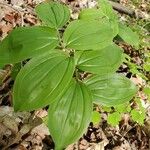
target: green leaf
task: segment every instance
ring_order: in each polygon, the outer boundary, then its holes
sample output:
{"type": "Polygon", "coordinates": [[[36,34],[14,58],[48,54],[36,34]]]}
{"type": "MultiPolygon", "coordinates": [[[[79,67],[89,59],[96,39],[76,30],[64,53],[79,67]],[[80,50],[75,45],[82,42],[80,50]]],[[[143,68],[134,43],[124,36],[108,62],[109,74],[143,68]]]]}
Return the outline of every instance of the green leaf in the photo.
{"type": "Polygon", "coordinates": [[[150,62],[146,62],[143,66],[144,70],[148,72],[150,72],[150,62]]]}
{"type": "Polygon", "coordinates": [[[22,63],[17,63],[15,64],[14,64],[13,68],[12,66],[11,77],[14,81],[19,72],[22,66],[22,63]]]}
{"type": "Polygon", "coordinates": [[[113,32],[110,26],[110,24],[103,22],[96,21],[94,20],[90,21],[82,20],[77,20],[70,23],[65,31],[63,38],[64,40],[65,45],[67,48],[71,48],[77,50],[82,50],[97,49],[101,49],[111,44],[113,37],[113,32]]]}
{"type": "Polygon", "coordinates": [[[142,125],[144,124],[144,121],[146,117],[146,109],[143,107],[142,102],[140,98],[135,98],[134,101],[136,102],[137,108],[135,108],[132,110],[130,115],[131,115],[133,121],[134,121],[142,125]]]}
{"type": "MultiPolygon", "coordinates": [[[[103,13],[103,14],[109,18],[113,17],[114,17],[115,12],[114,11],[111,5],[108,0],[98,0],[98,4],[100,8],[100,9],[103,13]]],[[[112,19],[113,19],[114,18],[112,18],[112,19]]]]}
{"type": "Polygon", "coordinates": [[[108,112],[107,113],[112,111],[112,108],[110,107],[105,106],[101,106],[101,107],[104,112],[108,112]]]}
{"type": "Polygon", "coordinates": [[[144,88],[144,92],[148,97],[149,102],[150,100],[150,87],[146,87],[144,88]]]}
{"type": "Polygon", "coordinates": [[[125,25],[120,23],[119,26],[119,31],[118,35],[127,43],[138,48],[139,44],[139,36],[128,27],[125,25]]]}
{"type": "Polygon", "coordinates": [[[133,109],[131,112],[131,116],[133,120],[134,121],[142,125],[144,124],[144,120],[146,116],[145,112],[143,112],[139,110],[133,109]]]}
{"type": "Polygon", "coordinates": [[[63,149],[70,144],[73,143],[82,136],[82,135],[86,130],[91,120],[92,110],[92,99],[90,93],[85,85],[81,83],[77,82],[73,80],[69,86],[68,90],[65,93],[58,101],[50,105],[48,115],[49,120],[48,121],[48,126],[51,134],[56,146],[56,149],[61,150],[63,149]]]}
{"type": "Polygon", "coordinates": [[[111,74],[113,75],[95,75],[84,81],[93,94],[94,103],[99,104],[105,105],[108,106],[113,106],[117,105],[122,104],[132,99],[137,90],[136,86],[128,79],[125,77],[121,75],[115,74],[111,74]]]}
{"type": "Polygon", "coordinates": [[[114,10],[113,10],[112,6],[109,2],[108,0],[98,0],[99,6],[101,11],[111,24],[111,28],[113,29],[114,36],[116,36],[117,35],[119,31],[118,26],[118,17],[114,10]]]}
{"type": "Polygon", "coordinates": [[[55,30],[48,27],[40,27],[36,26],[34,27],[21,27],[17,28],[10,33],[0,44],[0,64],[4,64],[15,63],[19,62],[28,58],[31,58],[37,55],[39,55],[45,52],[50,51],[56,47],[58,43],[57,33],[55,30]]]}
{"type": "Polygon", "coordinates": [[[101,116],[99,112],[95,111],[93,111],[92,116],[92,120],[93,124],[99,124],[100,120],[101,120],[101,116]]]}
{"type": "Polygon", "coordinates": [[[81,70],[96,74],[103,74],[114,73],[118,69],[121,64],[122,56],[122,49],[117,46],[118,45],[113,44],[103,49],[96,51],[76,51],[75,55],[77,60],[77,68],[81,69],[81,70]]]}
{"type": "Polygon", "coordinates": [[[16,111],[21,110],[32,110],[40,108],[46,106],[56,100],[66,89],[72,77],[74,70],[74,62],[72,58],[67,56],[67,55],[58,51],[59,52],[52,52],[51,54],[47,54],[47,53],[38,57],[31,59],[21,70],[17,76],[14,86],[13,95],[13,100],[14,108],[16,111]]]}
{"type": "Polygon", "coordinates": [[[63,27],[67,22],[70,18],[70,12],[68,8],[68,7],[57,2],[44,2],[40,4],[36,7],[36,12],[39,18],[47,25],[53,28],[57,28],[56,29],[63,27]]]}
{"type": "Polygon", "coordinates": [[[115,108],[115,110],[120,113],[126,113],[131,111],[131,108],[129,103],[123,103],[125,104],[117,105],[115,108]]]}
{"type": "Polygon", "coordinates": [[[86,8],[88,9],[84,9],[80,12],[79,17],[80,20],[88,20],[86,21],[91,20],[96,20],[102,23],[102,22],[106,22],[111,25],[110,26],[112,29],[114,34],[114,38],[118,33],[119,32],[118,25],[118,18],[117,14],[113,11],[113,13],[109,14],[109,16],[107,16],[107,14],[104,13],[102,9],[90,8],[86,8]]]}
{"type": "Polygon", "coordinates": [[[119,125],[119,123],[121,120],[121,114],[119,112],[115,112],[113,113],[108,115],[107,121],[108,123],[109,124],[113,126],[119,125]]]}
{"type": "Polygon", "coordinates": [[[102,19],[104,16],[103,12],[99,9],[93,8],[87,8],[85,9],[84,9],[80,12],[79,17],[79,19],[84,20],[89,20],[93,19],[96,20],[100,20],[98,21],[102,20],[102,19]]]}
{"type": "Polygon", "coordinates": [[[113,19],[115,20],[111,19],[113,20],[109,20],[111,24],[111,27],[113,31],[114,37],[119,33],[118,20],[119,19],[113,19]]]}
{"type": "Polygon", "coordinates": [[[48,115],[47,115],[43,117],[42,118],[43,122],[47,127],[48,125],[48,115]]]}

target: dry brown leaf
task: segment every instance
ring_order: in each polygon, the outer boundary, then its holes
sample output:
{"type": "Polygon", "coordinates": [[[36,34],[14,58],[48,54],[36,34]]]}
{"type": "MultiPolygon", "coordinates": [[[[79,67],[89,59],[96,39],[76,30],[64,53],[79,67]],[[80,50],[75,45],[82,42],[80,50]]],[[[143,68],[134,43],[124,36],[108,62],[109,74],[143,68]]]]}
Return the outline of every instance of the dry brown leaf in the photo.
{"type": "Polygon", "coordinates": [[[26,23],[29,23],[31,25],[35,25],[37,22],[37,18],[34,16],[30,14],[26,14],[24,19],[26,23]]]}
{"type": "Polygon", "coordinates": [[[11,0],[11,4],[14,5],[21,6],[25,3],[24,0],[11,0]]]}
{"type": "Polygon", "coordinates": [[[0,26],[2,32],[6,34],[7,34],[13,29],[13,25],[9,23],[6,25],[0,26]]]}
{"type": "Polygon", "coordinates": [[[4,126],[5,126],[9,129],[15,134],[18,132],[18,125],[14,119],[14,118],[11,117],[7,115],[7,116],[4,117],[2,122],[4,126]]]}
{"type": "Polygon", "coordinates": [[[12,23],[14,22],[14,15],[10,13],[9,14],[5,14],[4,19],[9,22],[12,23]]]}
{"type": "Polygon", "coordinates": [[[134,83],[135,84],[140,86],[144,84],[145,81],[139,76],[137,74],[136,77],[131,77],[131,79],[134,83]]]}

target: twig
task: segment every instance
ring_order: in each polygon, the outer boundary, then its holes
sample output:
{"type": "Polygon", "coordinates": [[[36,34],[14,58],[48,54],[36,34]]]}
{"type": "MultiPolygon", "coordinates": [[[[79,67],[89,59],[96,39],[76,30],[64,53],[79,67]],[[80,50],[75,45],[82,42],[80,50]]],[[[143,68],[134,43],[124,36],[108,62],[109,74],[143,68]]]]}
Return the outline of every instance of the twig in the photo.
{"type": "Polygon", "coordinates": [[[137,126],[137,124],[135,124],[135,125],[126,131],[123,135],[124,136],[131,130],[137,126]]]}
{"type": "Polygon", "coordinates": [[[116,2],[110,1],[109,1],[113,8],[119,12],[132,16],[136,15],[135,14],[134,10],[128,8],[116,2]]]}
{"type": "Polygon", "coordinates": [[[110,0],[109,2],[115,10],[121,13],[123,13],[129,15],[131,17],[142,19],[143,19],[143,16],[138,13],[135,13],[137,12],[132,9],[126,7],[116,2],[114,2],[110,0]]]}

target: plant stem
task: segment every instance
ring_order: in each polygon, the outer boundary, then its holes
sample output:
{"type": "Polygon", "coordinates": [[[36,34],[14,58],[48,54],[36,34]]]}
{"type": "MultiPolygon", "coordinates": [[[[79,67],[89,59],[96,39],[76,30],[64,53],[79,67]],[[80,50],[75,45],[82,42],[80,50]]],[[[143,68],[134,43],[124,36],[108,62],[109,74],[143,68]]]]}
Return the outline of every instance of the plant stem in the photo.
{"type": "Polygon", "coordinates": [[[58,34],[57,34],[59,42],[61,48],[64,49],[65,47],[64,46],[64,42],[63,44],[62,39],[60,35],[59,30],[57,30],[58,34]]]}
{"type": "Polygon", "coordinates": [[[79,74],[77,69],[75,69],[75,74],[77,80],[79,78],[79,74]]]}

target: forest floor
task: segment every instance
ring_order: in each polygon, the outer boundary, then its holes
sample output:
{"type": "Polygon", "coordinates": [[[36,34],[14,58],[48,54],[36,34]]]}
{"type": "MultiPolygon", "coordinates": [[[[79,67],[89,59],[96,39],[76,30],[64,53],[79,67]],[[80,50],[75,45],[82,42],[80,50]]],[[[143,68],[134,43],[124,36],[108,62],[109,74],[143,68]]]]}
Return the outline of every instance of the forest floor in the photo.
{"type": "MultiPolygon", "coordinates": [[[[118,12],[121,21],[124,22],[140,35],[140,46],[138,49],[126,44],[122,43],[120,45],[124,50],[127,55],[126,62],[122,65],[118,71],[124,74],[134,82],[139,87],[139,91],[135,97],[130,103],[131,109],[136,109],[135,113],[125,112],[121,109],[122,117],[121,121],[116,118],[112,121],[112,124],[107,122],[108,115],[114,112],[115,108],[104,107],[100,108],[96,106],[96,111],[98,111],[100,116],[98,121],[90,123],[88,130],[79,141],[69,146],[66,150],[139,150],[150,150],[150,44],[150,38],[149,34],[150,30],[150,0],[117,0],[122,6],[127,7],[131,10],[135,11],[135,16],[126,15],[118,12]],[[139,113],[139,112],[144,109],[144,115],[139,113]],[[117,124],[113,125],[114,121],[117,124]]],[[[46,126],[42,121],[47,116],[47,112],[44,108],[35,112],[20,112],[14,113],[12,105],[12,87],[14,82],[13,77],[17,71],[12,65],[8,65],[0,71],[0,77],[2,81],[0,88],[0,150],[49,150],[54,148],[54,144],[46,126]]],[[[34,10],[36,5],[44,0],[0,0],[0,40],[6,37],[13,28],[20,26],[28,26],[39,25],[40,21],[38,20],[34,10]]],[[[60,0],[69,6],[72,13],[71,18],[76,19],[81,8],[92,7],[97,3],[93,0],[60,0]]]]}

